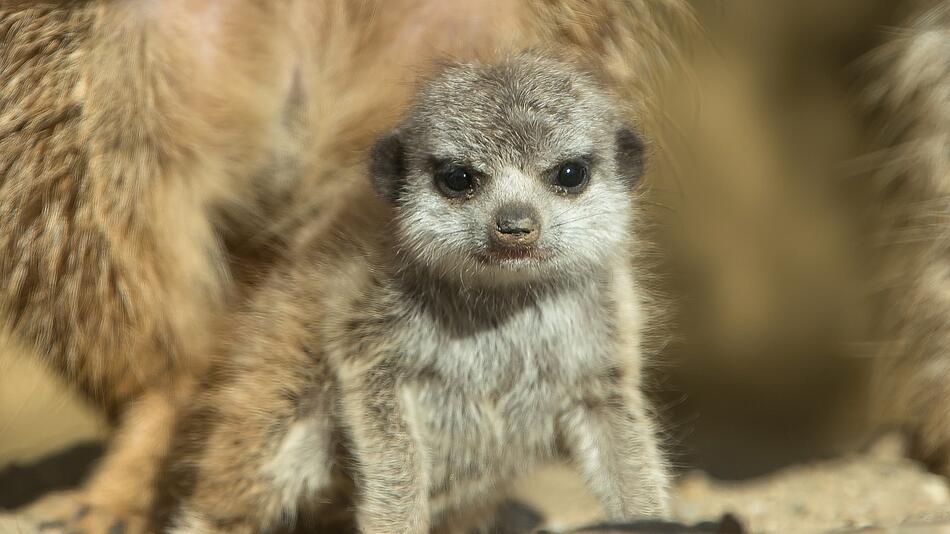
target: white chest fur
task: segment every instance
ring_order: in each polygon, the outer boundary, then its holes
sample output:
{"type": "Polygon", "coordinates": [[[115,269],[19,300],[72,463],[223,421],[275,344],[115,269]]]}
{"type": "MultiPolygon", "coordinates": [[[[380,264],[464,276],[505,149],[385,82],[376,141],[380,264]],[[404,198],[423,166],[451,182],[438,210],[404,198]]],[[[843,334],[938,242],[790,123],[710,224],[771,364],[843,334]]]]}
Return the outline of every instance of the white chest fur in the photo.
{"type": "Polygon", "coordinates": [[[486,309],[456,309],[452,317],[436,317],[422,312],[411,317],[413,337],[405,340],[405,364],[414,369],[403,390],[408,411],[428,453],[430,482],[433,493],[461,486],[492,486],[527,469],[550,454],[555,442],[557,417],[580,393],[586,378],[612,364],[611,310],[605,308],[604,300],[589,287],[545,296],[486,321],[465,322],[473,316],[486,317],[486,309]]]}

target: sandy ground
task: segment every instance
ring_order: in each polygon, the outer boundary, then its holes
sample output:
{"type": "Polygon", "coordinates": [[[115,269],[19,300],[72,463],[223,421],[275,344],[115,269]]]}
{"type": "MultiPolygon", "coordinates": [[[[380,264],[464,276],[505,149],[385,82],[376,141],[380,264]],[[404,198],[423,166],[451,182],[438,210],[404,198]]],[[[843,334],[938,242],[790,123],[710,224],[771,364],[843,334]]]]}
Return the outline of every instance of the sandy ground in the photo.
{"type": "MultiPolygon", "coordinates": [[[[886,436],[865,453],[803,465],[794,466],[761,478],[733,482],[715,480],[700,472],[687,473],[678,481],[675,508],[675,518],[686,524],[715,520],[726,514],[733,514],[749,532],[790,533],[847,532],[874,528],[870,532],[916,533],[921,532],[950,533],[950,488],[944,478],[926,472],[920,464],[904,458],[902,440],[897,436],[886,436]]],[[[559,529],[597,521],[600,510],[570,470],[558,467],[549,469],[519,485],[519,497],[549,517],[549,528],[559,529]],[[549,488],[558,488],[559,495],[555,497],[549,488]]]]}

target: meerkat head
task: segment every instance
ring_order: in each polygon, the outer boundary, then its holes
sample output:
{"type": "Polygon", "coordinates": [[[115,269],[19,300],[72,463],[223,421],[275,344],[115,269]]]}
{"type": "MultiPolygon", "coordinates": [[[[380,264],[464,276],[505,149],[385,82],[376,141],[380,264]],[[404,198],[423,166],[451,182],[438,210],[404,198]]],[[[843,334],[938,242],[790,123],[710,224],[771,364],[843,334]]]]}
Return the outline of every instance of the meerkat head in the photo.
{"type": "Polygon", "coordinates": [[[404,119],[393,132],[378,140],[371,154],[370,174],[377,192],[395,204],[395,229],[400,249],[420,264],[443,275],[494,285],[585,275],[602,266],[626,247],[631,215],[630,192],[643,172],[644,148],[639,136],[617,119],[613,102],[594,80],[568,64],[540,55],[526,53],[492,65],[452,64],[422,87],[404,119]]]}

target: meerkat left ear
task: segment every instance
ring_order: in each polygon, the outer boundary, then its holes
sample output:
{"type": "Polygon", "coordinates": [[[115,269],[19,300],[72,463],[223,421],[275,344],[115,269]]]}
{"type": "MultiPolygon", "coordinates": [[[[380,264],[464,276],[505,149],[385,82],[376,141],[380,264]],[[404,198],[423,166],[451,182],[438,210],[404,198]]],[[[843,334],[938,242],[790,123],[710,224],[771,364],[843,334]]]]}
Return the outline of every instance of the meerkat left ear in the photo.
{"type": "Polygon", "coordinates": [[[370,180],[379,195],[390,202],[397,202],[405,181],[407,169],[405,149],[398,132],[392,132],[377,140],[371,151],[369,166],[370,180]]]}
{"type": "Polygon", "coordinates": [[[646,160],[645,145],[640,136],[632,129],[626,126],[622,126],[617,130],[616,135],[617,164],[619,173],[630,189],[635,188],[644,173],[646,160]]]}

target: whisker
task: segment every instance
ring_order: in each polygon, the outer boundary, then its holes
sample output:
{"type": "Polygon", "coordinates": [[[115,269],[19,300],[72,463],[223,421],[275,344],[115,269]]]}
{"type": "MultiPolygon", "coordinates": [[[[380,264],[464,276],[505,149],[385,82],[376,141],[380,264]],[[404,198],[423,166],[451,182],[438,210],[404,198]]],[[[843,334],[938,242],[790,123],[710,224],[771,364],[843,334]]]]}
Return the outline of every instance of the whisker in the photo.
{"type": "Polygon", "coordinates": [[[559,222],[551,226],[551,228],[557,228],[561,226],[594,217],[613,214],[620,212],[617,210],[607,210],[599,212],[588,213],[578,217],[559,222]]]}
{"type": "Polygon", "coordinates": [[[570,211],[576,207],[574,206],[569,206],[563,210],[553,217],[553,220],[557,220],[570,211]]]}

